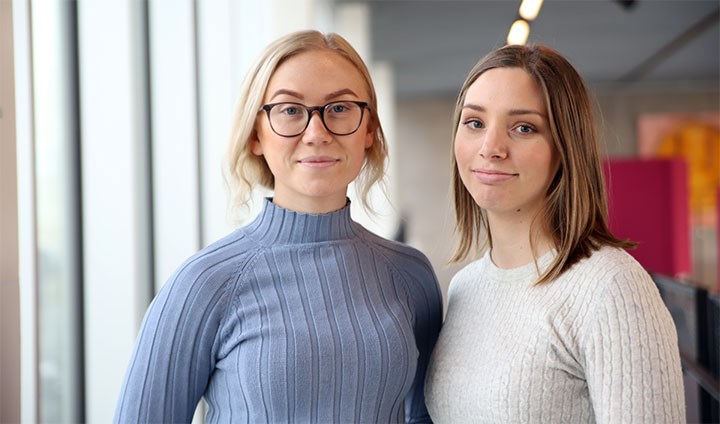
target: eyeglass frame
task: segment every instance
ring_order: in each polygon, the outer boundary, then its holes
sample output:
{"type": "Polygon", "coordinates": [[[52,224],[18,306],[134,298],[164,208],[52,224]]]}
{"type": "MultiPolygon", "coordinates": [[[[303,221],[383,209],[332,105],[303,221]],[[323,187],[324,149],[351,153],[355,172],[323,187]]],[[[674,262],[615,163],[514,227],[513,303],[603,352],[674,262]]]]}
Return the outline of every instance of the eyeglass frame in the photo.
{"type": "Polygon", "coordinates": [[[325,129],[330,133],[337,136],[344,136],[353,134],[358,131],[362,123],[365,109],[369,108],[369,104],[366,102],[350,100],[336,100],[321,106],[307,106],[301,103],[293,102],[281,102],[266,104],[260,107],[259,112],[264,110],[266,113],[270,127],[276,135],[287,138],[296,137],[302,134],[308,127],[313,115],[313,112],[317,111],[325,129]],[[296,105],[305,109],[308,113],[308,118],[306,123],[302,130],[293,135],[284,135],[277,132],[274,127],[270,115],[271,108],[281,104],[289,104],[296,105]],[[361,113],[358,123],[355,129],[347,133],[337,133],[329,129],[325,121],[325,117],[324,113],[328,106],[335,104],[336,103],[352,103],[360,107],[361,113]]]}

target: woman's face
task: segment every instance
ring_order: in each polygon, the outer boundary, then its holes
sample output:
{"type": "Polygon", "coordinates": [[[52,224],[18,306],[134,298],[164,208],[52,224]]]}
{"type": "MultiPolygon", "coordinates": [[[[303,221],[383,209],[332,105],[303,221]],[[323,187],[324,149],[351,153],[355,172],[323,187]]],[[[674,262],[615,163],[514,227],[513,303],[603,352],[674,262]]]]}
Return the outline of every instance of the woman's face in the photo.
{"type": "Polygon", "coordinates": [[[548,115],[541,90],[527,72],[520,68],[495,68],[485,72],[468,88],[456,134],[454,152],[460,176],[466,188],[478,205],[486,210],[491,221],[496,217],[524,220],[532,218],[544,204],[548,188],[558,168],[558,162],[549,128],[548,115]]]}
{"type": "MultiPolygon", "coordinates": [[[[291,138],[279,135],[271,128],[267,113],[261,110],[256,121],[256,139],[251,140],[252,151],[256,155],[264,157],[274,177],[274,193],[273,202],[284,208],[307,213],[325,213],[340,209],[345,205],[347,188],[360,172],[366,151],[373,143],[374,134],[369,125],[369,112],[365,109],[358,130],[350,135],[334,135],[324,126],[319,112],[312,112],[310,121],[304,132],[291,138]]],[[[370,102],[368,90],[361,74],[350,61],[331,51],[320,50],[303,52],[289,58],[278,67],[269,81],[263,104],[287,102],[299,103],[306,106],[323,106],[332,102],[349,100],[353,101],[370,102]]],[[[299,107],[282,109],[277,106],[273,113],[273,121],[277,130],[280,119],[289,119],[301,112],[299,107]]],[[[335,118],[331,114],[345,111],[340,105],[326,110],[326,123],[335,118]]]]}

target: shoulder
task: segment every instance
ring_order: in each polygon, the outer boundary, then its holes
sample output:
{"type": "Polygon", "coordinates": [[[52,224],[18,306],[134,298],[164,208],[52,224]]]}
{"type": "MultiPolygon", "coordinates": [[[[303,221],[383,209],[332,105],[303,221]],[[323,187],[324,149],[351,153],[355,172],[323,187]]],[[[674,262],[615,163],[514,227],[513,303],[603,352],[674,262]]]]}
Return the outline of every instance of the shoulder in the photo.
{"type": "Polygon", "coordinates": [[[580,262],[568,270],[568,277],[573,281],[566,281],[567,289],[579,294],[584,293],[588,311],[595,321],[607,321],[622,316],[624,321],[628,322],[639,319],[645,319],[641,316],[654,316],[661,315],[664,321],[667,314],[667,309],[664,305],[658,289],[648,272],[628,253],[624,250],[610,247],[604,247],[594,252],[589,258],[580,262]],[[573,283],[579,286],[573,288],[573,283]]]}
{"type": "Polygon", "coordinates": [[[432,266],[426,255],[419,250],[406,244],[383,238],[361,227],[362,231],[360,237],[364,243],[370,247],[376,254],[387,260],[388,265],[395,268],[401,272],[416,272],[425,273],[435,278],[432,266]]]}
{"type": "Polygon", "coordinates": [[[203,248],[185,260],[173,273],[159,292],[157,296],[180,297],[196,296],[200,294],[204,297],[211,296],[232,289],[238,277],[257,254],[260,248],[239,229],[203,248]]]}
{"type": "Polygon", "coordinates": [[[584,323],[581,327],[589,328],[622,318],[623,322],[644,310],[661,311],[665,308],[656,285],[646,270],[625,250],[612,247],[603,247],[591,253],[591,256],[580,261],[547,285],[547,289],[558,299],[562,299],[561,306],[576,323],[584,323]]]}
{"type": "Polygon", "coordinates": [[[403,283],[410,297],[423,304],[442,305],[442,296],[435,272],[427,256],[417,249],[406,244],[386,239],[379,236],[361,227],[360,240],[369,248],[376,259],[403,283]]]}
{"type": "Polygon", "coordinates": [[[146,311],[140,337],[144,348],[162,339],[163,346],[158,345],[161,350],[177,343],[190,346],[195,345],[189,340],[201,340],[205,348],[214,338],[216,333],[212,329],[219,328],[234,300],[233,294],[238,286],[239,276],[257,254],[240,229],[198,251],[179,266],[159,291],[146,311]]]}
{"type": "Polygon", "coordinates": [[[607,246],[594,251],[591,256],[582,260],[567,271],[568,277],[573,280],[591,284],[604,291],[624,287],[631,288],[648,284],[655,286],[648,273],[629,253],[622,249],[607,246]]]}
{"type": "Polygon", "coordinates": [[[582,301],[577,303],[583,306],[574,323],[577,327],[579,344],[586,354],[587,364],[592,364],[592,358],[596,359],[598,350],[617,352],[615,359],[622,357],[629,361],[636,359],[635,364],[651,359],[646,352],[653,352],[652,357],[670,361],[677,360],[677,336],[673,320],[660,295],[658,288],[646,270],[628,252],[616,248],[604,247],[595,252],[591,257],[579,263],[578,269],[572,268],[577,276],[586,271],[589,278],[582,280],[578,277],[576,281],[566,281],[566,293],[573,293],[582,301]],[[572,285],[577,281],[581,283],[576,288],[572,285]]]}

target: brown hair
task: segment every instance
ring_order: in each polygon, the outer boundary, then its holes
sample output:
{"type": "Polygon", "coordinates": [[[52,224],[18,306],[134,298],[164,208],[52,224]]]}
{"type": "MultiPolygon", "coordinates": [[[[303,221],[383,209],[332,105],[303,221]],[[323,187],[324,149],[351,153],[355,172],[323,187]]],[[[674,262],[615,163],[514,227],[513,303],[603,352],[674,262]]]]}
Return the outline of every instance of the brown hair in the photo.
{"type": "Polygon", "coordinates": [[[357,51],[342,37],[333,33],[325,34],[312,30],[291,33],[276,40],[266,47],[252,66],[246,76],[238,97],[228,151],[226,176],[231,190],[232,207],[242,206],[248,203],[254,185],[259,185],[269,189],[274,189],[274,177],[267,164],[264,157],[253,155],[249,141],[255,131],[254,126],[268,83],[275,71],[284,61],[293,56],[306,51],[326,50],[337,54],[351,62],[359,72],[365,81],[368,93],[369,127],[374,133],[373,144],[366,151],[364,162],[356,185],[364,206],[370,210],[368,194],[372,186],[384,177],[387,154],[387,147],[377,110],[377,97],[368,69],[357,51]]]}
{"type": "MultiPolygon", "coordinates": [[[[612,235],[607,226],[607,201],[592,106],[587,88],[581,76],[563,56],[549,47],[540,45],[528,46],[509,45],[493,51],[481,59],[469,73],[458,96],[453,121],[454,129],[458,128],[462,109],[468,89],[484,72],[496,68],[519,68],[525,70],[541,89],[547,109],[552,140],[559,159],[559,168],[548,189],[545,205],[533,222],[533,228],[539,222],[547,229],[558,254],[545,272],[538,278],[537,283],[550,282],[580,260],[590,256],[593,251],[605,245],[631,249],[636,243],[619,239],[612,235]]],[[[481,229],[486,231],[488,247],[493,247],[486,214],[476,203],[463,184],[453,155],[452,161],[453,167],[452,187],[456,218],[456,231],[460,237],[451,261],[461,261],[478,248],[481,229]]],[[[455,142],[455,132],[452,137],[453,151],[455,142]]],[[[530,242],[533,247],[533,237],[529,234],[530,242]]]]}

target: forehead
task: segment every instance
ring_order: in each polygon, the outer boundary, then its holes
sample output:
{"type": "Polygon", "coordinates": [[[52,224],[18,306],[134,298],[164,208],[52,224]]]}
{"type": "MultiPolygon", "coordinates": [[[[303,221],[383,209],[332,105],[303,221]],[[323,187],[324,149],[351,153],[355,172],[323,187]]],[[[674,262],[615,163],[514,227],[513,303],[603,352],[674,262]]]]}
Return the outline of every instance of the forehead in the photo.
{"type": "Polygon", "coordinates": [[[312,99],[325,96],[325,95],[347,89],[352,90],[358,97],[366,98],[368,94],[367,86],[361,73],[350,60],[330,50],[312,50],[293,55],[278,66],[269,81],[265,96],[266,101],[270,100],[278,90],[287,90],[299,93],[305,98],[312,99]]]}
{"type": "Polygon", "coordinates": [[[514,67],[512,68],[494,68],[484,72],[469,87],[466,94],[465,103],[481,103],[487,107],[499,107],[526,108],[531,107],[536,110],[544,112],[546,108],[542,90],[529,73],[523,69],[514,67]]]}

